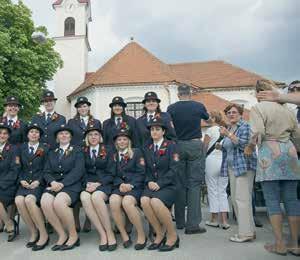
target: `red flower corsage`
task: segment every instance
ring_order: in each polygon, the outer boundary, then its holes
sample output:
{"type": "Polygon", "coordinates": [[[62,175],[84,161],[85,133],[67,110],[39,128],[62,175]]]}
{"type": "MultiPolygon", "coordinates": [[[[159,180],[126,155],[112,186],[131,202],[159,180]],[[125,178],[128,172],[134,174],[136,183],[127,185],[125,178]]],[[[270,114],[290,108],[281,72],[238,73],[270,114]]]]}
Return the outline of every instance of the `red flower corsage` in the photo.
{"type": "Polygon", "coordinates": [[[126,153],[123,158],[125,159],[123,160],[127,163],[130,158],[128,153],[126,153]]]}
{"type": "Polygon", "coordinates": [[[101,147],[99,156],[103,159],[106,157],[107,153],[104,145],[102,146],[101,147]]]}
{"type": "Polygon", "coordinates": [[[19,129],[20,127],[20,122],[18,119],[13,125],[14,130],[15,129],[19,129]]]}
{"type": "Polygon", "coordinates": [[[160,156],[161,156],[165,155],[166,151],[166,149],[159,149],[159,151],[158,151],[160,156]]]}
{"type": "Polygon", "coordinates": [[[44,149],[40,148],[38,148],[36,152],[36,156],[38,157],[42,157],[44,154],[44,149]]]}
{"type": "Polygon", "coordinates": [[[56,121],[58,118],[59,116],[55,111],[51,117],[51,119],[52,121],[56,121]]]}
{"type": "Polygon", "coordinates": [[[122,130],[123,129],[129,130],[129,128],[128,124],[124,121],[123,121],[120,126],[122,130]]]}

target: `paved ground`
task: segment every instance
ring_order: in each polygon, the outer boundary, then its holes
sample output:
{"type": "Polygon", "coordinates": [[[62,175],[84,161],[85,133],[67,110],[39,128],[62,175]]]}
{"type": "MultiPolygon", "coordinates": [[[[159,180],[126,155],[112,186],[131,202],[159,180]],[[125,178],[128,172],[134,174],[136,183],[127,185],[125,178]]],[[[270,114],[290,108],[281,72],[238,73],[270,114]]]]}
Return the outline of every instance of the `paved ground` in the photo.
{"type": "MultiPolygon", "coordinates": [[[[68,259],[77,260],[82,259],[86,260],[91,259],[95,259],[99,257],[104,260],[112,259],[116,260],[147,259],[164,259],[183,260],[187,259],[220,260],[229,260],[233,259],[244,260],[260,260],[295,259],[299,259],[291,255],[283,257],[267,253],[263,248],[265,241],[272,241],[272,236],[271,229],[264,212],[260,212],[259,216],[264,224],[264,228],[257,229],[257,240],[253,242],[241,244],[236,244],[228,241],[228,237],[236,232],[236,225],[232,222],[232,228],[226,231],[214,228],[209,228],[207,233],[199,235],[184,235],[182,231],[178,231],[181,241],[180,248],[172,252],[168,253],[151,252],[146,250],[137,252],[133,248],[129,249],[125,249],[121,246],[114,252],[100,252],[97,245],[98,239],[95,230],[88,234],[80,234],[81,238],[81,246],[69,252],[52,252],[49,247],[43,251],[39,252],[33,252],[25,247],[25,243],[27,232],[23,224],[21,225],[20,236],[14,243],[6,243],[6,235],[0,233],[0,259],[10,260],[35,259],[41,260],[48,259],[64,260],[68,259]]],[[[51,242],[54,243],[56,236],[51,234],[51,242]]],[[[204,211],[204,219],[207,219],[208,213],[204,211]]]]}

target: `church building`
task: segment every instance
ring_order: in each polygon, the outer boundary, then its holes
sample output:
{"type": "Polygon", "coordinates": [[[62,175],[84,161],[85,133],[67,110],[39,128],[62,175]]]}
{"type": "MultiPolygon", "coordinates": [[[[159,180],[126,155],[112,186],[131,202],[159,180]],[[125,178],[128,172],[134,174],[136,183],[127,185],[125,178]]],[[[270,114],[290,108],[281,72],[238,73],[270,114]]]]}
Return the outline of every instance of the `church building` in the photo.
{"type": "Polygon", "coordinates": [[[64,114],[69,118],[75,114],[74,104],[79,96],[85,96],[92,102],[91,113],[102,121],[110,116],[109,104],[114,96],[122,96],[128,104],[127,109],[128,114],[137,117],[141,115],[143,106],[141,102],[146,91],[155,91],[161,100],[161,107],[164,112],[170,103],[177,102],[177,86],[184,83],[193,87],[194,99],[205,104],[209,110],[215,109],[223,110],[225,105],[232,101],[250,108],[256,101],[254,94],[254,87],[257,80],[263,78],[259,75],[248,71],[223,61],[191,62],[172,64],[168,64],[156,57],[141,45],[132,40],[117,53],[112,58],[96,71],[88,73],[88,53],[91,49],[89,42],[89,24],[92,20],[91,0],[57,0],[53,4],[57,22],[57,27],[55,40],[56,44],[55,48],[60,54],[64,63],[63,67],[56,74],[54,78],[54,88],[56,95],[59,99],[57,103],[57,111],[64,114]]]}

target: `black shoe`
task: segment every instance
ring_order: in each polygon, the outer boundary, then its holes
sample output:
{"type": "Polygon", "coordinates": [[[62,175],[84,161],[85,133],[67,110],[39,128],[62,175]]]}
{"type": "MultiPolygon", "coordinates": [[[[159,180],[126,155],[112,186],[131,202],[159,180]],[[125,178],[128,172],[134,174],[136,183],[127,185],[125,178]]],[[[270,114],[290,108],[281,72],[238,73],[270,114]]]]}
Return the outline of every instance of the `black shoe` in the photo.
{"type": "Polygon", "coordinates": [[[153,243],[149,245],[147,249],[150,250],[156,250],[160,248],[166,241],[166,237],[165,237],[158,243],[153,243]]]}
{"type": "Polygon", "coordinates": [[[76,232],[79,233],[80,233],[81,229],[81,227],[76,227],[76,232]]]}
{"type": "Polygon", "coordinates": [[[40,251],[44,249],[49,243],[50,239],[48,235],[48,238],[46,242],[42,245],[38,245],[36,244],[32,247],[32,251],[40,251]]]}
{"type": "Polygon", "coordinates": [[[183,230],[185,226],[176,225],[176,229],[181,230],[183,230]]]}
{"type": "Polygon", "coordinates": [[[108,250],[108,244],[104,244],[106,245],[99,245],[99,251],[104,251],[108,250]]]}
{"type": "Polygon", "coordinates": [[[145,238],[145,242],[142,244],[138,244],[140,243],[135,244],[134,248],[136,249],[134,250],[141,250],[145,248],[147,244],[147,238],[145,238]]]}
{"type": "Polygon", "coordinates": [[[64,244],[60,249],[62,251],[71,250],[75,248],[75,247],[79,247],[80,245],[80,239],[78,236],[78,238],[75,243],[74,243],[71,245],[64,244]]]}
{"type": "Polygon", "coordinates": [[[59,251],[63,245],[66,245],[64,244],[68,241],[68,237],[62,245],[58,245],[56,244],[53,246],[52,246],[51,250],[54,251],[59,251]]]}
{"type": "Polygon", "coordinates": [[[180,240],[178,236],[177,239],[175,243],[171,246],[165,244],[160,247],[159,250],[161,252],[165,252],[174,250],[175,248],[179,248],[180,240]]]}
{"type": "Polygon", "coordinates": [[[201,227],[199,227],[195,229],[185,229],[185,234],[189,234],[188,235],[192,234],[196,234],[205,233],[206,231],[206,229],[201,227]]]}
{"type": "Polygon", "coordinates": [[[117,248],[117,243],[110,245],[108,245],[108,251],[115,251],[117,248]]]}
{"type": "Polygon", "coordinates": [[[4,226],[3,224],[0,228],[0,233],[4,232],[4,226]]]}
{"type": "Polygon", "coordinates": [[[259,228],[262,228],[263,226],[263,224],[256,218],[254,218],[255,226],[259,228]]]}
{"type": "Polygon", "coordinates": [[[84,227],[82,230],[83,233],[89,233],[91,231],[91,227],[84,227]]]}
{"type": "Polygon", "coordinates": [[[8,237],[7,242],[11,242],[14,241],[18,234],[19,233],[18,226],[15,220],[14,219],[12,220],[13,222],[14,229],[10,231],[7,231],[8,235],[8,237]]]}
{"type": "Polygon", "coordinates": [[[34,241],[30,242],[29,241],[26,245],[27,248],[32,248],[36,243],[39,239],[39,234],[38,232],[36,239],[34,241]]]}
{"type": "Polygon", "coordinates": [[[129,239],[123,243],[123,247],[125,248],[129,248],[132,244],[132,241],[130,237],[129,238],[129,239]]]}

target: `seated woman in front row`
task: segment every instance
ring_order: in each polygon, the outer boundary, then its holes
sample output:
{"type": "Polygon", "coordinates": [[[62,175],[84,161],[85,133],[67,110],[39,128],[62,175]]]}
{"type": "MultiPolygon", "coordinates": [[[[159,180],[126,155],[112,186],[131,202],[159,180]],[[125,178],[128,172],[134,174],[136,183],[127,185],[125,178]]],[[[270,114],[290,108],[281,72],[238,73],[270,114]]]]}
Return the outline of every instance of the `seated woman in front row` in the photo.
{"type": "Polygon", "coordinates": [[[70,145],[73,131],[65,125],[61,125],[59,129],[55,133],[57,140],[59,144],[59,148],[50,151],[45,167],[44,174],[44,178],[48,186],[41,198],[41,205],[46,218],[58,234],[58,240],[55,245],[51,248],[53,251],[62,250],[70,250],[80,245],[79,237],[76,231],[72,207],[75,205],[79,198],[82,187],[82,178],[85,172],[84,163],[84,156],[81,148],[70,145]],[[66,235],[64,227],[68,230],[66,235]]]}
{"type": "Polygon", "coordinates": [[[110,197],[110,206],[113,218],[122,237],[124,249],[131,246],[132,242],[125,229],[125,222],[122,209],[124,209],[131,223],[133,224],[137,231],[137,242],[135,245],[135,250],[140,250],[144,248],[147,242],[140,213],[137,207],[144,187],[145,173],[145,162],[140,149],[131,149],[131,136],[127,129],[120,129],[114,137],[115,145],[117,150],[113,158],[114,164],[113,166],[116,172],[114,178],[114,185],[112,193],[110,197]]]}
{"type": "Polygon", "coordinates": [[[144,154],[146,162],[146,186],[141,199],[141,204],[146,217],[156,233],[156,237],[154,241],[148,248],[148,250],[170,251],[179,246],[179,238],[176,233],[171,214],[170,209],[174,203],[174,199],[176,196],[176,176],[177,166],[179,159],[178,153],[176,153],[176,147],[175,143],[164,138],[166,127],[162,119],[158,118],[154,118],[148,125],[152,138],[152,142],[144,147],[144,154]],[[166,228],[166,238],[162,231],[166,228]]]}
{"type": "Polygon", "coordinates": [[[84,183],[84,191],[81,192],[81,201],[84,209],[87,215],[96,228],[100,236],[100,240],[99,251],[114,251],[117,247],[116,239],[112,228],[108,208],[106,204],[111,193],[112,187],[114,167],[114,163],[112,159],[112,152],[108,150],[108,147],[103,144],[102,133],[101,129],[91,125],[86,131],[86,141],[87,145],[84,149],[86,173],[84,183]]]}
{"type": "Polygon", "coordinates": [[[17,182],[20,166],[20,159],[18,156],[17,148],[9,143],[8,141],[11,131],[9,127],[2,123],[0,123],[0,221],[4,223],[8,237],[7,241],[12,242],[16,237],[18,233],[17,224],[13,218],[12,220],[7,211],[7,207],[13,205],[17,186],[17,182]]]}
{"type": "Polygon", "coordinates": [[[44,249],[49,242],[49,237],[47,233],[43,214],[40,208],[40,201],[44,188],[43,172],[48,152],[48,148],[43,144],[39,142],[40,138],[44,131],[36,124],[29,124],[26,130],[29,141],[23,144],[20,149],[21,168],[19,180],[19,188],[16,195],[15,203],[21,216],[30,232],[30,237],[29,241],[26,245],[27,248],[32,248],[33,251],[38,251],[44,249]]]}

